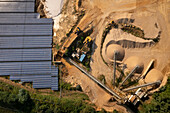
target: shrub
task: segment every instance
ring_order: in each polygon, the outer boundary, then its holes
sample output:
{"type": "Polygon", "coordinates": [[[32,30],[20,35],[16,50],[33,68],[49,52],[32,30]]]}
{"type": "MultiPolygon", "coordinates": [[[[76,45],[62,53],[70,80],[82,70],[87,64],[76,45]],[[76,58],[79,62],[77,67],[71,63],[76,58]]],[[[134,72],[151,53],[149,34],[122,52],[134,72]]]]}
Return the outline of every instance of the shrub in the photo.
{"type": "MultiPolygon", "coordinates": [[[[55,96],[51,95],[42,95],[33,93],[29,93],[29,92],[23,89],[15,88],[15,90],[18,90],[13,93],[13,91],[14,87],[10,85],[6,84],[0,82],[0,87],[6,86],[4,87],[6,88],[2,91],[0,91],[0,106],[2,106],[18,110],[18,112],[31,113],[97,113],[93,107],[84,101],[82,100],[88,100],[88,96],[84,94],[80,94],[76,93],[76,97],[72,98],[63,98],[59,99],[55,94],[55,96]],[[17,92],[19,93],[15,94],[17,92]],[[8,92],[9,91],[11,92],[8,92]]],[[[106,112],[102,112],[100,113],[104,113],[106,112]]]]}
{"type": "Polygon", "coordinates": [[[18,95],[18,99],[21,104],[22,104],[29,101],[30,100],[30,96],[28,92],[26,90],[22,89],[20,89],[18,95]]]}
{"type": "Polygon", "coordinates": [[[76,88],[76,90],[81,91],[82,91],[82,89],[80,85],[77,85],[76,88]]]}
{"type": "Polygon", "coordinates": [[[113,110],[113,113],[120,113],[116,110],[113,110]]]}
{"type": "Polygon", "coordinates": [[[141,109],[140,113],[167,113],[169,112],[170,104],[170,95],[169,97],[170,93],[170,78],[169,78],[167,83],[166,86],[162,87],[159,91],[154,93],[153,96],[153,98],[149,104],[144,104],[142,107],[142,111],[141,109]]]}
{"type": "Polygon", "coordinates": [[[56,45],[56,49],[59,50],[60,47],[57,43],[56,45]]]}
{"type": "Polygon", "coordinates": [[[83,113],[95,113],[95,109],[92,107],[88,105],[86,105],[86,107],[80,112],[83,113]]]}
{"type": "Polygon", "coordinates": [[[98,75],[98,79],[105,84],[106,84],[106,80],[104,75],[100,75],[99,77],[98,75]]]}

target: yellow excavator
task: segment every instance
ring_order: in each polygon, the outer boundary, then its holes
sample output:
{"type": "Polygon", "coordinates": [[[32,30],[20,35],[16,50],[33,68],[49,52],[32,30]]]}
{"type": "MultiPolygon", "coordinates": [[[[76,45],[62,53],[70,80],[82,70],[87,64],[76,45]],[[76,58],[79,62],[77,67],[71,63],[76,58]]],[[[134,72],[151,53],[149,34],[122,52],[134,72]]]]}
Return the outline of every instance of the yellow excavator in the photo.
{"type": "Polygon", "coordinates": [[[87,36],[85,40],[84,39],[83,44],[86,44],[92,41],[92,38],[89,36],[87,36]]]}

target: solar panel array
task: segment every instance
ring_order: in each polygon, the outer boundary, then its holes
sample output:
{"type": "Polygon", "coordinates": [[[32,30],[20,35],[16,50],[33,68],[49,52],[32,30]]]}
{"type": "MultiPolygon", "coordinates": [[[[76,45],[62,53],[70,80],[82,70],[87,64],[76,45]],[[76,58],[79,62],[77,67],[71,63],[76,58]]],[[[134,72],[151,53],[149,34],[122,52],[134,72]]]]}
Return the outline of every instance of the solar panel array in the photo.
{"type": "Polygon", "coordinates": [[[53,90],[58,90],[58,67],[52,66],[51,62],[52,50],[52,37],[53,21],[52,19],[40,18],[40,15],[38,13],[34,13],[35,0],[0,0],[0,76],[6,76],[10,75],[10,80],[19,80],[22,82],[33,82],[33,88],[50,88],[53,90]]]}

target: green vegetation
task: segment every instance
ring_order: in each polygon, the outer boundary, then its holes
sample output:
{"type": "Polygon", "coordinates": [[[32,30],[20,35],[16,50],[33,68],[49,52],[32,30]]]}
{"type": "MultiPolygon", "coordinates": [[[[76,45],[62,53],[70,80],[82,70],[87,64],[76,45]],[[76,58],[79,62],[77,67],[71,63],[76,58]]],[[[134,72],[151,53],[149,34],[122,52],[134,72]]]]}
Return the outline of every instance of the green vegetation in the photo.
{"type": "Polygon", "coordinates": [[[120,83],[121,82],[122,82],[124,76],[125,78],[125,75],[121,68],[119,67],[117,67],[116,70],[120,72],[120,74],[119,78],[116,78],[115,85],[118,87],[120,83]]]}
{"type": "Polygon", "coordinates": [[[138,27],[131,25],[127,25],[129,26],[124,26],[124,27],[120,29],[123,31],[129,33],[137,37],[141,38],[145,40],[152,40],[156,43],[159,42],[160,38],[159,39],[161,32],[159,32],[158,36],[155,38],[146,38],[143,30],[138,27]]]}
{"type": "Polygon", "coordinates": [[[65,53],[65,56],[70,57],[74,51],[75,52],[76,52],[76,48],[82,48],[83,46],[83,42],[85,38],[84,36],[80,36],[82,37],[77,37],[76,39],[67,50],[65,53]]]}
{"type": "Polygon", "coordinates": [[[103,58],[102,53],[103,44],[108,33],[109,33],[112,28],[118,28],[118,24],[117,24],[113,21],[107,25],[104,30],[102,36],[101,44],[100,53],[102,59],[105,64],[108,65],[103,58]]]}
{"type": "MultiPolygon", "coordinates": [[[[64,82],[62,80],[61,85],[62,89],[69,90],[77,90],[76,87],[72,87],[72,85],[70,83],[64,82]]],[[[59,86],[60,88],[60,85],[59,86]]]]}
{"type": "Polygon", "coordinates": [[[0,82],[0,106],[7,107],[12,109],[16,109],[22,112],[31,113],[39,112],[44,113],[48,112],[51,113],[55,112],[56,113],[62,113],[69,112],[77,113],[82,111],[91,110],[95,111],[93,107],[82,100],[86,100],[88,99],[86,95],[85,97],[84,94],[80,94],[80,95],[81,98],[77,98],[79,97],[79,95],[76,95],[75,98],[65,98],[59,99],[58,97],[50,95],[43,95],[30,93],[27,91],[23,89],[17,88],[13,86],[0,82]]]}
{"type": "Polygon", "coordinates": [[[162,87],[159,91],[154,93],[152,97],[153,97],[150,103],[143,104],[142,109],[141,111],[140,109],[140,113],[169,113],[170,105],[170,78],[168,78],[168,81],[166,85],[162,87]]]}
{"type": "Polygon", "coordinates": [[[140,28],[135,26],[129,25],[130,26],[125,26],[122,28],[120,29],[123,31],[131,34],[137,37],[144,38],[144,31],[140,29],[140,28]]]}
{"type": "Polygon", "coordinates": [[[105,84],[106,84],[106,80],[104,75],[100,75],[99,77],[98,75],[98,79],[105,84]]]}
{"type": "Polygon", "coordinates": [[[59,50],[60,48],[59,44],[56,44],[56,49],[59,50]]]}
{"type": "MultiPolygon", "coordinates": [[[[32,93],[20,88],[15,87],[11,85],[1,82],[0,83],[0,106],[3,107],[11,109],[9,112],[13,113],[13,110],[17,112],[18,113],[107,113],[103,108],[102,111],[95,111],[94,107],[96,107],[93,105],[88,103],[88,96],[82,93],[76,93],[69,95],[71,96],[64,97],[60,99],[55,95],[44,95],[32,93]]],[[[3,109],[1,111],[6,112],[9,110],[3,109]]]]}
{"type": "MultiPolygon", "coordinates": [[[[80,49],[80,54],[81,56],[84,51],[86,55],[86,56],[83,61],[84,62],[81,62],[86,68],[88,72],[90,69],[90,63],[92,50],[92,46],[93,42],[91,41],[90,43],[86,44],[83,43],[86,37],[91,35],[92,31],[93,33],[93,28],[89,29],[88,31],[84,32],[83,31],[79,34],[75,40],[68,49],[68,50],[65,54],[66,57],[70,57],[72,54],[73,53],[77,53],[77,50],[75,49],[80,49]]],[[[77,58],[73,58],[73,60],[80,63],[79,59],[76,57],[77,58]]]]}
{"type": "MultiPolygon", "coordinates": [[[[124,26],[120,29],[123,31],[131,34],[137,37],[141,38],[145,40],[152,40],[157,43],[158,41],[159,43],[160,37],[159,39],[161,32],[159,32],[158,36],[155,38],[148,38],[144,37],[144,31],[138,27],[131,25],[126,25],[128,26],[124,26]]],[[[113,21],[112,21],[108,24],[107,25],[104,30],[102,35],[101,46],[100,53],[103,60],[106,65],[108,64],[104,61],[102,54],[102,50],[104,41],[107,35],[110,31],[112,28],[116,28],[116,30],[119,26],[119,24],[118,24],[113,21]]]]}
{"type": "Polygon", "coordinates": [[[82,63],[83,63],[83,64],[87,69],[87,71],[90,71],[90,63],[92,50],[92,41],[88,46],[89,50],[86,54],[86,56],[82,63]]]}
{"type": "Polygon", "coordinates": [[[23,112],[28,111],[26,112],[31,112],[32,106],[34,105],[33,102],[30,97],[29,93],[23,89],[20,89],[16,87],[6,84],[2,82],[0,82],[0,106],[5,107],[11,108],[12,109],[16,109],[23,112]]]}
{"type": "Polygon", "coordinates": [[[159,43],[160,38],[156,38],[152,39],[152,40],[157,43],[158,41],[159,43]]]}
{"type": "MultiPolygon", "coordinates": [[[[15,113],[15,111],[10,109],[6,108],[0,106],[0,113],[15,113]]],[[[16,112],[17,112],[17,111],[16,110],[16,112]]]]}

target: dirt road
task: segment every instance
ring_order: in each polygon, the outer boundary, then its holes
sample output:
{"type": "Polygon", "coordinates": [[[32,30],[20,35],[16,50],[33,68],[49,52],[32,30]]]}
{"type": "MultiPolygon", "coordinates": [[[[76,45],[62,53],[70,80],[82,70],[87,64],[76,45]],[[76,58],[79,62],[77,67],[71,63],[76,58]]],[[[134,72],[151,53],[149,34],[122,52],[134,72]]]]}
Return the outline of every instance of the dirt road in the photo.
{"type": "MultiPolygon", "coordinates": [[[[107,84],[109,86],[111,86],[111,82],[113,74],[113,70],[104,63],[100,55],[100,51],[102,35],[104,29],[107,23],[111,21],[111,20],[115,20],[123,18],[131,18],[136,19],[136,23],[133,24],[140,27],[145,31],[145,33],[149,36],[155,37],[159,30],[161,30],[160,42],[153,45],[155,46],[142,48],[138,47],[130,48],[125,48],[125,56],[124,61],[130,56],[140,56],[142,61],[144,62],[145,68],[150,60],[154,58],[157,59],[156,68],[160,70],[160,71],[164,70],[164,74],[170,71],[170,43],[169,45],[170,39],[170,8],[169,10],[170,4],[170,0],[126,0],[128,1],[120,0],[105,0],[84,0],[83,5],[87,10],[87,15],[83,18],[78,26],[82,29],[90,23],[99,23],[95,25],[95,32],[91,35],[94,37],[95,41],[93,48],[92,58],[90,63],[92,71],[91,73],[96,77],[100,75],[105,75],[107,84]],[[151,20],[147,22],[144,17],[146,17],[151,20]],[[155,29],[155,23],[157,24],[159,29],[155,29]],[[152,18],[155,20],[151,23],[152,18]]],[[[118,105],[115,103],[109,103],[110,96],[92,81],[77,69],[73,67],[69,69],[69,75],[66,79],[72,83],[77,83],[81,85],[85,93],[87,93],[91,101],[101,108],[105,108],[107,110],[112,111],[114,108],[120,111],[127,112],[127,109],[118,105]]],[[[65,47],[68,47],[74,40],[76,36],[72,34],[69,41],[65,43],[65,47]]],[[[131,37],[127,35],[123,35],[128,37],[125,38],[127,39],[131,37]]],[[[134,42],[138,42],[138,40],[133,40],[134,42]]]]}

